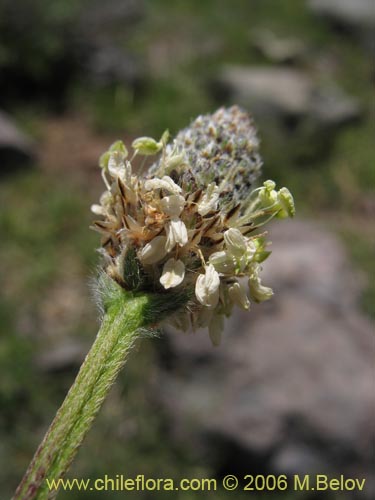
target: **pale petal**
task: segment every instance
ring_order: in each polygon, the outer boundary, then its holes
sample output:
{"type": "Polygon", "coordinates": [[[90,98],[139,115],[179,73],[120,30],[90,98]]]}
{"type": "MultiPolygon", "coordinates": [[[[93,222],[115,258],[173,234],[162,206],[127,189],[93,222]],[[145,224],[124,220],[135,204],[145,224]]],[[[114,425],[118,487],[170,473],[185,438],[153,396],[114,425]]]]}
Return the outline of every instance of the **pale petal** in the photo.
{"type": "Polygon", "coordinates": [[[231,285],[230,284],[228,291],[230,299],[237,305],[243,309],[245,310],[249,310],[250,306],[250,302],[247,296],[245,288],[239,283],[237,282],[231,285]]]}
{"type": "Polygon", "coordinates": [[[227,274],[234,273],[236,266],[236,264],[232,256],[228,252],[224,251],[220,251],[212,254],[209,259],[209,263],[213,265],[216,270],[220,273],[227,274]]]}
{"type": "Polygon", "coordinates": [[[126,178],[125,177],[125,173],[126,171],[124,162],[122,156],[116,152],[114,152],[110,154],[110,155],[108,163],[108,170],[111,176],[114,177],[119,177],[122,179],[126,178]]]}
{"type": "Polygon", "coordinates": [[[255,255],[257,251],[257,247],[253,240],[248,240],[246,243],[246,255],[248,262],[252,260],[255,255]]]}
{"type": "Polygon", "coordinates": [[[170,222],[166,224],[166,229],[167,237],[166,248],[167,252],[172,250],[176,244],[183,246],[188,242],[188,236],[186,227],[184,223],[178,218],[173,218],[170,222]]]}
{"type": "Polygon", "coordinates": [[[148,191],[156,189],[164,189],[174,194],[178,194],[182,191],[181,187],[176,184],[169,176],[163,176],[163,178],[156,178],[147,180],[144,185],[147,192],[148,191]]]}
{"type": "Polygon", "coordinates": [[[93,213],[97,215],[105,215],[106,213],[104,209],[101,205],[96,204],[92,204],[90,208],[93,213]]]}
{"type": "Polygon", "coordinates": [[[105,191],[104,191],[100,197],[100,203],[103,207],[108,206],[110,206],[113,202],[113,197],[111,192],[107,190],[105,191]]]}
{"type": "Polygon", "coordinates": [[[199,302],[203,305],[209,307],[216,307],[219,299],[219,291],[220,279],[219,275],[215,269],[213,265],[209,264],[205,269],[205,274],[200,274],[197,279],[196,284],[195,290],[196,296],[199,302]]]}
{"type": "Polygon", "coordinates": [[[138,256],[142,263],[148,265],[156,263],[164,258],[167,252],[165,246],[166,248],[166,243],[167,239],[166,236],[156,236],[148,243],[143,247],[138,256]]]}
{"type": "Polygon", "coordinates": [[[163,268],[162,275],[160,279],[160,282],[166,290],[167,289],[172,288],[177,286],[182,283],[185,275],[185,268],[184,263],[180,260],[175,260],[174,258],[170,258],[165,264],[163,268]]]}
{"type": "Polygon", "coordinates": [[[247,243],[245,238],[239,230],[235,228],[229,228],[224,234],[224,238],[228,252],[237,258],[241,258],[245,253],[247,249],[247,243]]]}
{"type": "Polygon", "coordinates": [[[258,265],[254,267],[253,271],[249,277],[249,283],[248,281],[249,287],[250,297],[256,302],[261,302],[270,299],[273,295],[273,290],[269,287],[267,287],[261,284],[261,280],[259,274],[260,266],[258,265]]]}
{"type": "Polygon", "coordinates": [[[184,207],[185,203],[185,198],[180,195],[171,195],[163,198],[160,203],[163,211],[166,214],[173,217],[178,217],[181,213],[184,207]]]}
{"type": "Polygon", "coordinates": [[[198,213],[203,216],[212,211],[216,210],[220,192],[218,186],[214,183],[210,183],[207,187],[207,189],[198,205],[198,213]]]}
{"type": "Polygon", "coordinates": [[[168,156],[165,163],[166,163],[166,167],[167,171],[170,171],[178,167],[182,164],[186,162],[185,153],[181,153],[179,154],[175,154],[168,156]]]}

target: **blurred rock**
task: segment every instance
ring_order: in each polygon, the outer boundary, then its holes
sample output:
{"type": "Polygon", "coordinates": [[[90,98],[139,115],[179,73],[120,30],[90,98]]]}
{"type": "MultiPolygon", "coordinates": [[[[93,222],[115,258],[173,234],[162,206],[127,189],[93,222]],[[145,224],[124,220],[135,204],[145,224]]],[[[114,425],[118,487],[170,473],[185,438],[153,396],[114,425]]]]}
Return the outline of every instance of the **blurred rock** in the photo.
{"type": "Polygon", "coordinates": [[[346,26],[353,27],[360,29],[373,29],[375,26],[375,8],[373,0],[308,0],[308,4],[313,12],[326,17],[346,26]]]}
{"type": "Polygon", "coordinates": [[[14,169],[28,165],[34,158],[31,140],[22,132],[18,128],[13,121],[10,116],[0,110],[0,175],[13,171],[14,169]]]}
{"type": "Polygon", "coordinates": [[[156,394],[168,416],[174,437],[197,450],[213,464],[219,473],[251,472],[344,474],[367,478],[367,491],[360,498],[371,498],[374,485],[370,485],[374,428],[374,325],[359,311],[357,301],[362,281],[349,264],[341,244],[333,235],[309,222],[291,221],[270,229],[274,253],[264,267],[264,283],[273,285],[276,293],[272,301],[253,307],[251,314],[239,312],[228,321],[223,343],[219,348],[212,348],[206,332],[198,332],[194,335],[184,335],[178,332],[169,332],[162,353],[163,367],[155,384],[156,394]]]}
{"type": "Polygon", "coordinates": [[[361,111],[358,103],[356,99],[348,96],[338,87],[332,84],[322,89],[317,88],[314,93],[311,99],[309,113],[319,123],[326,126],[331,126],[333,127],[343,125],[359,118],[361,111]]]}
{"type": "Polygon", "coordinates": [[[308,51],[307,46],[300,40],[296,38],[290,38],[280,37],[271,31],[263,29],[253,31],[250,35],[252,45],[257,48],[260,53],[272,62],[279,63],[294,63],[304,58],[308,51]]]}
{"type": "Polygon", "coordinates": [[[267,67],[256,67],[228,65],[224,67],[218,79],[218,83],[221,89],[228,94],[231,99],[239,104],[252,109],[255,115],[263,113],[272,114],[300,115],[306,113],[308,109],[310,100],[313,90],[313,86],[309,78],[303,73],[294,69],[267,67]]]}
{"type": "Polygon", "coordinates": [[[351,121],[359,116],[360,108],[356,100],[346,95],[333,84],[329,87],[319,88],[313,81],[308,74],[295,69],[268,67],[225,66],[218,78],[218,87],[230,100],[250,109],[259,120],[265,117],[307,118],[315,120],[319,126],[325,125],[338,126],[351,121]]]}
{"type": "Polygon", "coordinates": [[[373,54],[375,49],[374,41],[375,19],[375,5],[373,0],[309,0],[308,4],[312,11],[318,16],[322,18],[326,18],[333,26],[346,33],[355,35],[366,49],[373,54]]]}

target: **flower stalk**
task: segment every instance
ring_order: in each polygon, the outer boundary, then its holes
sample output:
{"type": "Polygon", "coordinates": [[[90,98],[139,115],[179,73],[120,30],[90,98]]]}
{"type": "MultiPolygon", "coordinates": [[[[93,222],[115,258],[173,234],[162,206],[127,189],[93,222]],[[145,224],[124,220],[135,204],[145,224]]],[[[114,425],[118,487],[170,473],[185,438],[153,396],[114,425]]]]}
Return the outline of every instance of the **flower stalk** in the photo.
{"type": "Polygon", "coordinates": [[[188,298],[186,294],[175,294],[166,301],[154,294],[124,292],[116,283],[102,275],[99,281],[99,293],[102,297],[102,304],[104,312],[100,329],[95,342],[82,365],[77,377],[38,449],[24,477],[16,491],[13,500],[52,500],[57,494],[57,490],[49,490],[47,479],[57,481],[64,476],[91,426],[119,372],[128,358],[130,351],[139,339],[153,331],[151,327],[167,314],[175,311],[185,303],[188,298]]]}

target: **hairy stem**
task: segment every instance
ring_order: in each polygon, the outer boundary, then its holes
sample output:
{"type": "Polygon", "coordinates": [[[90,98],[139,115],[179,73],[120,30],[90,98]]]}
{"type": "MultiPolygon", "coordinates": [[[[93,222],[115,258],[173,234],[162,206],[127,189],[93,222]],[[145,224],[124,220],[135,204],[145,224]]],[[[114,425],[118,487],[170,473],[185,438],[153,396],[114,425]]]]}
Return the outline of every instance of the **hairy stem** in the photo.
{"type": "MultiPolygon", "coordinates": [[[[118,289],[116,284],[111,284],[111,289],[104,290],[104,305],[106,309],[98,335],[79,372],[77,377],[38,449],[24,477],[16,491],[13,500],[39,500],[54,499],[58,490],[49,491],[47,479],[56,481],[63,476],[69,467],[114,381],[118,373],[124,364],[134,343],[141,335],[144,328],[155,323],[172,311],[170,298],[166,299],[156,295],[142,293],[134,294],[118,289]]],[[[176,301],[172,300],[175,310],[185,301],[179,296],[176,301]]]]}

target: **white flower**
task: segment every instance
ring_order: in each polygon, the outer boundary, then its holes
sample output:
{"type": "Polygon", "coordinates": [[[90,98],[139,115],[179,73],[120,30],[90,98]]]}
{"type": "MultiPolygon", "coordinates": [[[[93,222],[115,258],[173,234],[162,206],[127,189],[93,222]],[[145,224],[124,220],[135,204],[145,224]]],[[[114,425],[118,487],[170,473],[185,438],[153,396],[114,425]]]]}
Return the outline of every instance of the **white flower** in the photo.
{"type": "Polygon", "coordinates": [[[139,254],[139,258],[143,264],[153,264],[159,261],[164,258],[167,252],[165,246],[166,248],[166,243],[167,239],[166,236],[156,236],[148,243],[143,247],[139,254]]]}
{"type": "Polygon", "coordinates": [[[125,177],[125,165],[123,155],[119,154],[116,150],[115,152],[111,153],[108,162],[108,170],[111,176],[114,177],[119,177],[123,180],[125,177]]]}
{"type": "Polygon", "coordinates": [[[175,260],[174,258],[170,258],[164,265],[161,278],[160,277],[160,282],[166,290],[167,289],[172,288],[177,286],[182,283],[185,275],[185,268],[184,263],[180,260],[175,260]]]}
{"type": "Polygon", "coordinates": [[[179,153],[181,154],[173,154],[167,157],[165,164],[167,171],[170,171],[179,166],[185,162],[186,162],[185,154],[183,153],[179,153]]]}
{"type": "Polygon", "coordinates": [[[230,254],[237,258],[241,258],[247,250],[246,239],[238,229],[234,228],[229,228],[224,234],[224,239],[227,248],[230,254]]]}
{"type": "Polygon", "coordinates": [[[246,292],[244,288],[240,283],[236,282],[235,283],[229,286],[228,293],[230,298],[233,302],[234,303],[240,307],[245,310],[249,310],[250,306],[250,302],[247,296],[246,292]]]}
{"type": "Polygon", "coordinates": [[[250,297],[256,302],[261,302],[269,299],[272,297],[273,293],[272,289],[261,284],[261,280],[259,274],[260,266],[256,265],[253,270],[249,277],[249,285],[250,297]]]}
{"type": "Polygon", "coordinates": [[[235,228],[231,228],[224,233],[224,239],[226,246],[226,261],[224,264],[224,256],[215,256],[214,260],[219,261],[218,266],[214,264],[216,268],[220,267],[222,270],[226,265],[227,270],[221,272],[230,272],[235,267],[239,272],[243,272],[252,260],[255,255],[257,248],[253,241],[245,238],[239,230],[235,228]],[[232,259],[232,266],[230,263],[230,259],[232,259]]]}
{"type": "Polygon", "coordinates": [[[111,192],[107,191],[104,191],[100,197],[100,204],[92,204],[90,208],[93,213],[97,215],[101,215],[103,216],[107,215],[108,211],[109,208],[110,210],[111,205],[113,202],[113,197],[111,193],[111,192]]]}
{"type": "Polygon", "coordinates": [[[197,279],[195,289],[196,296],[199,302],[203,305],[209,307],[216,307],[219,299],[219,291],[220,279],[219,275],[215,269],[213,265],[209,264],[205,269],[205,274],[200,274],[197,279]]]}
{"type": "Polygon", "coordinates": [[[110,191],[106,190],[107,191],[104,191],[100,197],[100,204],[104,207],[110,207],[113,202],[113,197],[110,191]]]}
{"type": "Polygon", "coordinates": [[[210,183],[207,187],[206,191],[201,200],[198,204],[198,213],[203,216],[214,210],[216,210],[220,192],[218,186],[214,183],[210,183]]]}
{"type": "Polygon", "coordinates": [[[166,247],[167,252],[172,250],[176,244],[183,246],[188,242],[188,237],[187,230],[185,224],[181,220],[177,218],[173,218],[171,221],[166,224],[166,232],[167,236],[166,247]]]}
{"type": "Polygon", "coordinates": [[[181,213],[184,207],[185,203],[185,198],[180,195],[171,195],[163,198],[160,203],[162,209],[164,213],[172,217],[178,217],[181,213]]]}
{"type": "Polygon", "coordinates": [[[182,190],[182,188],[175,183],[170,176],[163,176],[161,179],[159,178],[150,179],[145,182],[144,186],[147,192],[148,191],[156,189],[164,189],[174,194],[179,194],[182,190]]]}
{"type": "Polygon", "coordinates": [[[100,205],[96,204],[92,204],[90,208],[93,213],[97,215],[102,215],[103,217],[106,213],[105,209],[100,205]]]}
{"type": "Polygon", "coordinates": [[[218,251],[220,252],[215,252],[211,255],[209,259],[209,263],[213,265],[218,272],[224,274],[230,274],[235,273],[236,263],[232,256],[228,252],[224,251],[218,251]]]}
{"type": "Polygon", "coordinates": [[[257,246],[254,242],[254,241],[249,239],[249,240],[246,241],[246,256],[248,263],[252,260],[255,255],[257,251],[257,246]]]}

